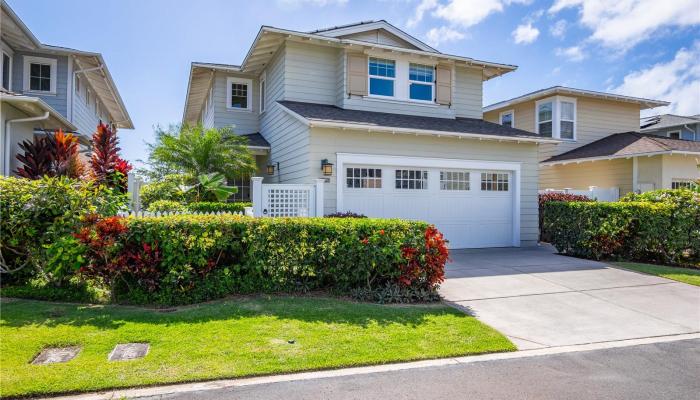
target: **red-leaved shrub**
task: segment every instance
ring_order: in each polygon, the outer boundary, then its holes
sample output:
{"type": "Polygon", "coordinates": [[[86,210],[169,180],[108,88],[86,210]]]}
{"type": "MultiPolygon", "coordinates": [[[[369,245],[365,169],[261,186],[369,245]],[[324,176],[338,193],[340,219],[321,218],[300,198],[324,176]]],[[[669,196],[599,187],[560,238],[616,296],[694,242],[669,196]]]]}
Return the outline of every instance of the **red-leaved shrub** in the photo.
{"type": "Polygon", "coordinates": [[[431,289],[444,281],[444,271],[445,265],[449,258],[449,254],[443,234],[431,225],[425,230],[425,245],[423,249],[416,248],[407,246],[402,248],[402,254],[407,263],[401,266],[401,274],[398,279],[398,283],[406,287],[413,286],[419,286],[431,289]]]}

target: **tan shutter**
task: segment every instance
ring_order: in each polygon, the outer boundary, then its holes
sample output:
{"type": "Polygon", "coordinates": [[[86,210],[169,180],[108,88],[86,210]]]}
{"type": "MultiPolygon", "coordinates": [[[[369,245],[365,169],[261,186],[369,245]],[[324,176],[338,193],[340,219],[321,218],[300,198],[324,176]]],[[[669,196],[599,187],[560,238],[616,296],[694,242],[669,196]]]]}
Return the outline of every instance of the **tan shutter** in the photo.
{"type": "Polygon", "coordinates": [[[351,95],[359,95],[364,96],[368,94],[368,65],[367,56],[363,54],[357,54],[347,53],[347,92],[351,95]]]}
{"type": "Polygon", "coordinates": [[[438,65],[436,68],[436,102],[439,104],[450,105],[451,103],[452,95],[451,91],[452,87],[452,70],[451,66],[445,65],[438,65]]]}

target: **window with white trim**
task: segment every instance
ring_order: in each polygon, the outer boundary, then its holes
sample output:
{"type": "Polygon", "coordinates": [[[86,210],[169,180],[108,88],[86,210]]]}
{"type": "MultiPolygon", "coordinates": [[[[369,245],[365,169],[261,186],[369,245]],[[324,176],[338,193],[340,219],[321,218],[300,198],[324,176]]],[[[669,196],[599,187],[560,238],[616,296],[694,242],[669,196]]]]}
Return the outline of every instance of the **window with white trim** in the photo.
{"type": "Polygon", "coordinates": [[[259,88],[260,94],[259,92],[260,106],[259,104],[260,113],[264,112],[266,108],[266,75],[264,71],[262,75],[261,75],[259,88]]]}
{"type": "Polygon", "coordinates": [[[499,121],[501,125],[509,127],[514,127],[514,111],[512,110],[508,110],[510,111],[505,111],[500,113],[500,121],[499,121]]]}
{"type": "Polygon", "coordinates": [[[679,130],[675,130],[677,131],[669,131],[667,134],[668,137],[674,139],[680,139],[681,137],[681,131],[679,130]]]}
{"type": "Polygon", "coordinates": [[[11,82],[12,59],[10,55],[2,51],[2,62],[1,66],[2,74],[1,84],[3,89],[10,90],[11,82]]]}
{"type": "Polygon", "coordinates": [[[54,94],[56,93],[56,87],[57,61],[56,59],[28,56],[24,56],[24,91],[40,92],[54,94]]]}
{"type": "Polygon", "coordinates": [[[535,111],[536,125],[537,133],[544,137],[549,137],[566,140],[576,140],[576,110],[577,104],[575,98],[570,98],[558,96],[540,100],[536,102],[535,111]]]}
{"type": "Polygon", "coordinates": [[[440,171],[440,190],[451,190],[466,191],[470,190],[470,173],[467,171],[440,171]]]}
{"type": "Polygon", "coordinates": [[[433,66],[410,63],[409,66],[409,98],[413,100],[433,102],[434,98],[434,72],[435,68],[433,66]]]}
{"type": "Polygon", "coordinates": [[[509,173],[502,173],[483,172],[481,175],[481,191],[509,191],[509,173]]]}
{"type": "Polygon", "coordinates": [[[235,110],[245,110],[249,111],[252,110],[252,80],[232,77],[228,77],[227,80],[227,108],[235,110]]]}
{"type": "Polygon", "coordinates": [[[428,170],[410,170],[402,169],[395,171],[395,189],[418,189],[420,190],[428,188],[428,170]]]}
{"type": "Polygon", "coordinates": [[[688,189],[693,188],[696,184],[694,181],[690,180],[672,180],[671,185],[671,189],[688,189]]]}
{"type": "Polygon", "coordinates": [[[388,97],[393,97],[395,92],[396,64],[394,60],[371,57],[369,59],[369,94],[374,95],[388,97]]]}
{"type": "Polygon", "coordinates": [[[358,168],[347,168],[346,173],[346,188],[382,188],[382,170],[378,168],[370,168],[360,167],[358,168]]]}

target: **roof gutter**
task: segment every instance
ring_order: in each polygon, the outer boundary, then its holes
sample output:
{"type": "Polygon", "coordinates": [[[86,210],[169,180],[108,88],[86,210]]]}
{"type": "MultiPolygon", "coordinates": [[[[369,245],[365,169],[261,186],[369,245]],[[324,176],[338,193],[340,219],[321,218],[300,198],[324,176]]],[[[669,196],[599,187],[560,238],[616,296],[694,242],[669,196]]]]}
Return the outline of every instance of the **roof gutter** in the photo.
{"type": "Polygon", "coordinates": [[[652,152],[645,153],[641,153],[630,155],[618,155],[595,157],[572,159],[565,160],[547,161],[540,162],[540,165],[545,166],[549,166],[573,164],[579,164],[585,162],[604,161],[618,159],[629,159],[637,157],[650,157],[658,155],[667,155],[671,154],[686,155],[696,155],[700,156],[700,151],[696,152],[691,151],[671,150],[652,152]]]}

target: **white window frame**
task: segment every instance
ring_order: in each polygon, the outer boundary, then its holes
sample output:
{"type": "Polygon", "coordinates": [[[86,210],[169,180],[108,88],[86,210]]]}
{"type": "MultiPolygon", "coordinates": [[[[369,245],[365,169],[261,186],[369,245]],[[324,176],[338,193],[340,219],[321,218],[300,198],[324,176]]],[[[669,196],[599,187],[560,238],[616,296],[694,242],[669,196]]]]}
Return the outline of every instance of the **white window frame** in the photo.
{"type": "Polygon", "coordinates": [[[31,56],[23,56],[24,61],[23,92],[34,93],[49,95],[56,95],[57,79],[57,67],[58,61],[57,59],[31,56]],[[48,64],[50,67],[50,91],[32,90],[30,88],[30,64],[48,64]]]}
{"type": "Polygon", "coordinates": [[[75,74],[74,79],[74,90],[77,95],[81,97],[82,97],[82,92],[81,94],[82,87],[84,83],[82,83],[79,74],[75,74]]]}
{"type": "Polygon", "coordinates": [[[241,78],[237,77],[228,77],[226,81],[227,82],[226,95],[226,109],[232,111],[252,112],[252,99],[253,83],[252,79],[241,78]],[[232,90],[232,83],[240,84],[244,84],[248,86],[247,93],[247,108],[237,108],[231,106],[232,90]]]}
{"type": "Polygon", "coordinates": [[[508,110],[500,112],[499,117],[499,124],[502,125],[503,125],[503,117],[506,115],[510,114],[511,116],[511,128],[515,128],[515,122],[514,111],[515,110],[512,109],[508,110]]]}
{"type": "Polygon", "coordinates": [[[384,187],[384,170],[380,167],[376,166],[358,165],[353,165],[345,168],[344,172],[345,176],[345,190],[356,191],[381,191],[384,187]],[[359,169],[361,175],[361,171],[364,169],[368,171],[368,176],[364,177],[360,176],[361,177],[349,176],[347,169],[353,169],[351,170],[359,169]],[[362,179],[370,180],[370,179],[376,182],[379,182],[379,186],[371,187],[362,187],[362,179]],[[348,180],[353,180],[358,178],[360,181],[360,186],[358,187],[352,186],[348,186],[348,180]],[[369,177],[369,170],[374,170],[375,176],[373,177],[369,177]],[[376,175],[376,171],[380,171],[380,175],[378,178],[376,175]]]}
{"type": "Polygon", "coordinates": [[[421,191],[429,189],[430,174],[428,169],[404,166],[396,167],[392,169],[393,184],[392,186],[393,190],[399,192],[416,190],[421,191]],[[406,177],[397,177],[396,173],[400,171],[404,171],[409,173],[414,171],[414,178],[406,177]],[[407,182],[410,187],[410,182],[414,182],[414,188],[406,187],[396,187],[397,182],[407,182]],[[415,187],[419,181],[421,183],[420,188],[415,187]],[[416,172],[420,173],[420,177],[415,176],[416,172]]]}
{"type": "MultiPolygon", "coordinates": [[[[13,65],[14,61],[13,56],[12,54],[6,51],[3,50],[0,52],[4,58],[5,54],[9,59],[8,88],[5,89],[10,90],[12,90],[13,82],[12,83],[13,73],[13,65]]],[[[2,61],[4,60],[0,60],[0,86],[2,86],[2,82],[1,80],[4,74],[3,64],[2,61]]]]}
{"type": "Polygon", "coordinates": [[[684,188],[690,188],[695,182],[694,180],[686,178],[673,178],[671,182],[671,189],[673,189],[674,183],[679,185],[678,186],[676,189],[683,187],[684,188]]]}
{"type": "Polygon", "coordinates": [[[394,59],[387,58],[378,56],[372,56],[370,55],[367,59],[367,68],[368,74],[367,89],[368,97],[383,99],[397,99],[397,88],[396,81],[399,74],[398,67],[398,61],[394,59]],[[389,77],[377,75],[371,75],[369,65],[372,58],[383,60],[392,61],[394,62],[394,77],[389,77]],[[388,80],[392,80],[393,90],[393,95],[391,96],[372,94],[370,91],[370,82],[373,77],[376,79],[388,80]]]}
{"type": "Polygon", "coordinates": [[[536,101],[534,110],[535,116],[535,123],[536,133],[539,135],[540,122],[548,122],[539,120],[539,108],[540,104],[548,103],[552,102],[552,138],[567,141],[573,142],[577,141],[577,99],[575,98],[559,96],[554,96],[536,101]],[[561,138],[561,102],[568,102],[573,103],[573,138],[561,138]]]}
{"type": "Polygon", "coordinates": [[[681,130],[671,130],[673,131],[668,131],[666,137],[674,139],[671,136],[672,133],[677,133],[678,135],[678,139],[682,139],[682,134],[681,130]]]}
{"type": "Polygon", "coordinates": [[[260,114],[264,113],[266,110],[267,93],[266,80],[266,73],[264,70],[260,77],[259,82],[259,106],[260,114]]]}
{"type": "Polygon", "coordinates": [[[429,64],[425,64],[417,62],[410,62],[409,60],[408,65],[407,87],[408,101],[427,104],[435,104],[435,97],[436,93],[435,84],[435,79],[436,75],[435,66],[429,64]],[[411,63],[425,67],[429,67],[433,69],[433,78],[431,82],[415,81],[410,79],[410,67],[411,63]],[[427,100],[413,99],[410,96],[410,87],[413,83],[417,84],[431,87],[431,100],[427,100]]]}

